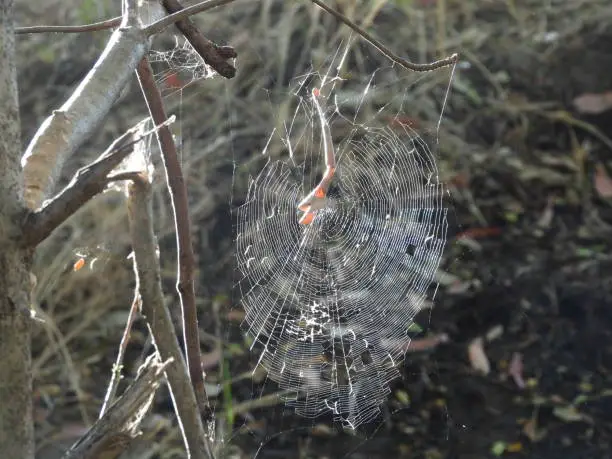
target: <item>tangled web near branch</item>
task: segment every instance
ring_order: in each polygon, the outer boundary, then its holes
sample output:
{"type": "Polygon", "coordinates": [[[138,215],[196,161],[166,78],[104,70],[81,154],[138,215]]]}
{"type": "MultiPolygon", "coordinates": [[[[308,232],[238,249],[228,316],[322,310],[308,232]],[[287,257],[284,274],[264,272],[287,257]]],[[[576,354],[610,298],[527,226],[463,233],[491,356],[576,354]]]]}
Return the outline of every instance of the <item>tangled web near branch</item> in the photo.
{"type": "Polygon", "coordinates": [[[251,179],[246,201],[237,211],[237,264],[242,277],[238,284],[246,313],[245,324],[248,333],[262,349],[258,364],[266,369],[270,378],[291,394],[285,399],[301,416],[314,417],[327,413],[352,428],[373,420],[390,392],[389,383],[400,375],[397,366],[403,358],[408,340],[407,331],[413,319],[435,292],[434,277],[442,256],[447,230],[447,210],[443,203],[443,186],[439,181],[434,157],[424,140],[399,122],[380,127],[354,124],[336,152],[338,160],[335,177],[324,208],[319,210],[310,225],[300,225],[297,204],[310,190],[297,175],[293,161],[269,161],[257,176],[251,179]]]}
{"type": "Polygon", "coordinates": [[[149,53],[148,57],[150,62],[156,64],[160,64],[162,69],[156,73],[155,77],[165,94],[182,89],[186,86],[196,81],[214,76],[214,72],[204,61],[187,40],[175,37],[175,46],[168,50],[162,50],[152,49],[149,53]]]}

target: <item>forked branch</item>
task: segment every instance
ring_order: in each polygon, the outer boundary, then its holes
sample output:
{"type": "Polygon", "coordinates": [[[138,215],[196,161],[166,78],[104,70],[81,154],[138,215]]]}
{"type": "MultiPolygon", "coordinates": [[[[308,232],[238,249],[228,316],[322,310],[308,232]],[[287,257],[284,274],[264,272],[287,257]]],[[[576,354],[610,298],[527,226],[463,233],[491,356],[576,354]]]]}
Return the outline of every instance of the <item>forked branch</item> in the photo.
{"type": "MultiPolygon", "coordinates": [[[[193,15],[219,5],[203,2],[191,9],[187,16],[180,15],[172,16],[177,28],[185,37],[196,51],[208,65],[225,78],[234,78],[236,71],[235,67],[226,60],[237,57],[235,50],[229,46],[219,46],[205,37],[193,22],[189,19],[189,15],[193,15]]],[[[51,33],[78,33],[99,31],[118,27],[121,23],[123,17],[117,17],[108,20],[86,25],[68,26],[43,26],[21,27],[16,29],[16,34],[51,33]]],[[[185,10],[178,0],[159,0],[168,14],[178,13],[185,10]]]]}
{"type": "Polygon", "coordinates": [[[170,314],[164,302],[156,241],[153,229],[151,185],[146,177],[135,177],[128,189],[128,213],[134,258],[134,268],[141,301],[142,313],[145,317],[156,348],[162,359],[173,358],[173,362],[167,369],[167,380],[178,421],[183,435],[188,457],[195,459],[208,459],[213,457],[211,442],[206,436],[196,398],[170,314]]]}
{"type": "MultiPolygon", "coordinates": [[[[173,211],[178,253],[177,286],[182,309],[184,342],[190,376],[203,417],[206,422],[212,422],[213,418],[205,390],[201,362],[198,321],[196,308],[194,283],[195,261],[192,245],[189,212],[186,185],[173,138],[169,129],[161,129],[156,133],[161,152],[173,211]]],[[[166,115],[160,92],[155,83],[151,67],[147,59],[143,58],[137,69],[138,79],[151,116],[155,123],[162,123],[166,119],[166,115]]]]}
{"type": "MultiPolygon", "coordinates": [[[[68,185],[52,199],[46,202],[42,208],[28,214],[23,224],[23,231],[22,244],[27,247],[35,247],[52,233],[55,229],[72,215],[93,197],[103,191],[109,183],[108,174],[130,154],[134,144],[148,137],[153,131],[146,132],[142,137],[134,138],[135,134],[140,127],[136,126],[117,138],[97,160],[77,171],[68,185]]],[[[165,123],[168,124],[174,121],[174,117],[165,123]]]]}
{"type": "MultiPolygon", "coordinates": [[[[28,146],[22,160],[24,183],[24,197],[29,209],[37,209],[49,195],[53,192],[65,161],[76,152],[95,131],[111,108],[130,79],[138,63],[149,47],[149,37],[136,27],[128,27],[127,14],[122,24],[112,35],[105,49],[94,66],[68,99],[59,109],[54,111],[41,125],[28,146]]],[[[162,8],[158,5],[157,9],[151,8],[147,9],[153,20],[164,15],[162,8]]]]}

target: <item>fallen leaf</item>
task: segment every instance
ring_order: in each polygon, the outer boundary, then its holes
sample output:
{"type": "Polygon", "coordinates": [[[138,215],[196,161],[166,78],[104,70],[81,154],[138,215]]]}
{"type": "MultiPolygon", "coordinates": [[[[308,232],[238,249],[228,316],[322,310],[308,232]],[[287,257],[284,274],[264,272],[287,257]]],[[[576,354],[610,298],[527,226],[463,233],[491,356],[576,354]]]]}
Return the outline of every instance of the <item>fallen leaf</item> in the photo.
{"type": "Polygon", "coordinates": [[[546,229],[550,228],[554,215],[554,209],[555,201],[553,197],[549,197],[547,201],[546,207],[545,207],[536,224],[540,229],[546,229]]]}
{"type": "Polygon", "coordinates": [[[336,435],[336,431],[332,429],[328,426],[322,423],[318,423],[312,428],[310,433],[312,436],[319,437],[331,437],[336,435]]]}
{"type": "Polygon", "coordinates": [[[512,377],[515,383],[520,389],[524,389],[526,386],[523,376],[523,364],[522,357],[521,353],[515,352],[512,357],[508,370],[508,374],[512,377]]]}
{"type": "Polygon", "coordinates": [[[492,445],[491,450],[491,452],[493,455],[498,457],[503,455],[506,450],[506,443],[502,441],[497,441],[492,445]]]}
{"type": "Polygon", "coordinates": [[[417,339],[412,339],[406,348],[406,352],[419,352],[431,350],[435,348],[440,344],[445,343],[449,341],[449,337],[446,333],[442,333],[433,336],[417,339]]]}
{"type": "Polygon", "coordinates": [[[576,422],[585,420],[585,416],[577,410],[575,406],[571,405],[564,406],[559,406],[554,408],[553,413],[556,417],[566,422],[576,422]]]}
{"type": "Polygon", "coordinates": [[[605,167],[601,164],[597,164],[595,169],[594,182],[594,186],[599,195],[603,198],[608,198],[612,197],[612,180],[606,171],[605,167]]]}
{"type": "Polygon", "coordinates": [[[502,233],[501,228],[497,227],[485,227],[481,228],[471,228],[464,231],[456,235],[456,239],[464,239],[468,238],[473,239],[479,239],[498,236],[502,233]]]}
{"type": "Polygon", "coordinates": [[[518,442],[513,442],[515,443],[508,444],[506,448],[506,451],[510,453],[517,453],[522,451],[523,450],[523,446],[522,443],[518,442]]]}
{"type": "Polygon", "coordinates": [[[410,398],[407,392],[403,390],[397,390],[395,394],[397,399],[404,405],[410,405],[410,398]]]}
{"type": "Polygon", "coordinates": [[[491,342],[502,337],[502,336],[504,332],[504,327],[501,325],[496,325],[488,330],[485,336],[487,342],[491,342]]]}
{"type": "Polygon", "coordinates": [[[585,93],[573,99],[573,105],[579,113],[586,114],[599,114],[612,108],[612,91],[608,91],[601,93],[585,93]]]}
{"type": "Polygon", "coordinates": [[[539,428],[535,419],[530,419],[532,420],[527,421],[523,427],[523,434],[530,440],[534,443],[540,441],[545,437],[547,433],[545,429],[539,428]]]}
{"type": "Polygon", "coordinates": [[[469,344],[468,349],[468,355],[470,363],[473,369],[485,375],[489,374],[490,370],[490,363],[483,346],[484,340],[480,337],[475,339],[469,344]]]}

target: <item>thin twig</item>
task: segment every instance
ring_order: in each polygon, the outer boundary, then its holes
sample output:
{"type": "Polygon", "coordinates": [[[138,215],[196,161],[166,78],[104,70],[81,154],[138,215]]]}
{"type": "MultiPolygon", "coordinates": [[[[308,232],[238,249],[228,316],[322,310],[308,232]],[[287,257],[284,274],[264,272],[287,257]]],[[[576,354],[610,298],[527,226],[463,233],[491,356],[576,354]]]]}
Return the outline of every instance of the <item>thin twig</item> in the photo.
{"type": "Polygon", "coordinates": [[[14,30],[16,34],[56,33],[75,33],[92,32],[106,30],[117,27],[121,24],[122,18],[121,16],[103,21],[85,25],[63,26],[38,26],[18,27],[14,30]]]}
{"type": "MultiPolygon", "coordinates": [[[[161,129],[156,133],[162,155],[173,211],[178,253],[177,286],[182,309],[184,344],[190,376],[203,417],[206,422],[212,422],[213,417],[208,401],[205,389],[201,361],[198,321],[195,300],[194,282],[195,260],[192,246],[187,191],[175,144],[169,129],[161,129]]],[[[151,67],[147,59],[143,58],[137,68],[138,79],[149,110],[150,115],[155,123],[159,123],[166,119],[166,115],[160,91],[156,85],[151,67]]]]}
{"type": "Polygon", "coordinates": [[[134,299],[131,306],[123,335],[121,339],[117,356],[112,372],[111,379],[101,408],[99,417],[101,418],[109,407],[114,401],[119,383],[122,377],[123,361],[129,340],[134,320],[141,304],[139,286],[136,284],[134,299]]]}
{"type": "Polygon", "coordinates": [[[156,239],[153,231],[152,190],[147,175],[143,174],[139,179],[135,179],[128,187],[128,214],[134,257],[134,269],[141,299],[142,313],[145,317],[155,346],[162,359],[171,358],[175,361],[167,368],[167,382],[187,451],[187,456],[194,459],[205,459],[214,457],[212,451],[212,445],[205,432],[197,401],[170,314],[165,304],[161,284],[161,279],[156,239]]]}
{"type": "Polygon", "coordinates": [[[328,6],[320,0],[309,0],[313,3],[332,15],[359,34],[363,38],[387,57],[398,64],[407,69],[419,72],[425,72],[432,71],[437,69],[455,64],[458,59],[458,55],[454,54],[446,58],[429,63],[423,64],[414,63],[398,56],[378,40],[341,13],[328,6]]]}
{"type": "Polygon", "coordinates": [[[183,9],[177,12],[163,18],[143,29],[143,32],[147,35],[153,35],[160,32],[170,25],[178,21],[193,15],[221,6],[231,3],[235,0],[207,0],[183,9]]]}
{"type": "MultiPolygon", "coordinates": [[[[205,62],[222,76],[229,79],[234,77],[236,73],[235,67],[226,61],[229,58],[233,58],[237,57],[235,50],[230,47],[220,47],[205,37],[189,18],[185,18],[180,20],[176,21],[175,25],[190,43],[194,49],[202,58],[205,62]]],[[[184,10],[184,7],[176,0],[162,0],[162,5],[170,15],[171,14],[184,10]]]]}

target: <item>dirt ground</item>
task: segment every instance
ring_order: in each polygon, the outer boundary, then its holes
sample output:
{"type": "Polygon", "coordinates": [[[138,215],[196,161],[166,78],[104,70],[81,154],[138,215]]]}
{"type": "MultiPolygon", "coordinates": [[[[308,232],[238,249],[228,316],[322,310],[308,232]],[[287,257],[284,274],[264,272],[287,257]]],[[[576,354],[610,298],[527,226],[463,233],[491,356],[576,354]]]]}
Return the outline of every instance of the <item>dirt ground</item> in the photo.
{"type": "MultiPolygon", "coordinates": [[[[416,318],[420,328],[379,421],[352,434],[329,424],[328,420],[305,421],[295,417],[274,398],[274,384],[250,373],[257,357],[249,353],[240,330],[240,304],[233,291],[233,223],[229,203],[246,192],[235,179],[236,162],[246,162],[265,145],[276,110],[266,97],[277,89],[287,92],[292,80],[338,49],[343,28],[308,2],[241,2],[197,20],[211,38],[234,46],[239,53],[237,78],[229,84],[217,78],[198,81],[179,96],[168,96],[168,105],[185,115],[180,134],[189,147],[186,157],[198,256],[202,338],[210,382],[234,381],[213,400],[225,428],[224,457],[293,458],[373,458],[476,459],[498,457],[545,459],[612,458],[612,82],[612,4],[605,0],[550,1],[432,0],[361,2],[327,2],[360,19],[393,50],[420,62],[457,51],[460,58],[440,132],[439,165],[450,192],[451,231],[434,306],[416,318]],[[223,359],[215,353],[218,340],[223,340],[223,359]],[[232,147],[213,149],[219,139],[232,147]],[[240,110],[246,119],[227,119],[240,110]],[[444,334],[444,344],[434,340],[444,334]]],[[[96,418],[131,299],[132,280],[125,212],[120,198],[109,193],[90,204],[48,241],[37,256],[37,298],[46,323],[35,335],[36,417],[41,459],[54,457],[96,418]],[[71,270],[77,258],[96,259],[95,269],[71,270]]],[[[49,110],[58,106],[93,63],[107,35],[83,37],[33,36],[18,39],[22,60],[19,76],[25,143],[49,110]]],[[[127,457],[181,457],[180,441],[166,394],[161,394],[140,442],[127,457]]],[[[82,155],[67,166],[66,177],[146,113],[135,84],[82,155]]],[[[37,10],[18,0],[21,24],[74,24],[107,18],[117,13],[116,2],[98,2],[99,7],[66,7],[37,10]]],[[[170,302],[174,296],[173,237],[163,182],[156,197],[165,288],[170,302]]],[[[435,122],[447,72],[429,92],[418,96],[419,108],[413,117],[424,124],[435,122]]],[[[144,324],[138,322],[126,360],[129,379],[150,348],[144,324]]],[[[366,72],[381,66],[386,59],[364,44],[354,54],[366,72]]],[[[185,74],[168,73],[160,81],[172,89],[173,79],[191,76],[191,68],[185,74]]]]}

